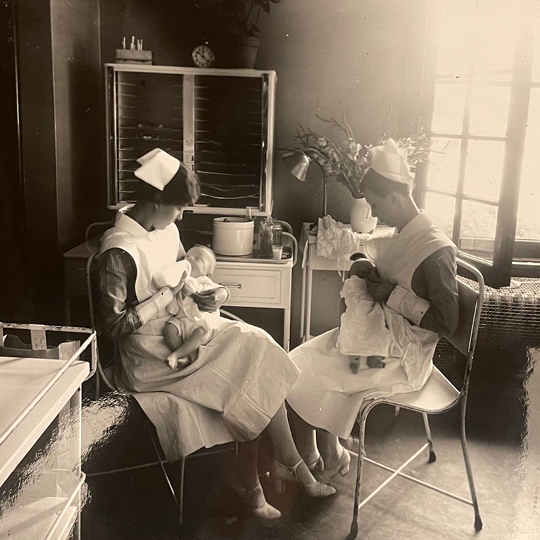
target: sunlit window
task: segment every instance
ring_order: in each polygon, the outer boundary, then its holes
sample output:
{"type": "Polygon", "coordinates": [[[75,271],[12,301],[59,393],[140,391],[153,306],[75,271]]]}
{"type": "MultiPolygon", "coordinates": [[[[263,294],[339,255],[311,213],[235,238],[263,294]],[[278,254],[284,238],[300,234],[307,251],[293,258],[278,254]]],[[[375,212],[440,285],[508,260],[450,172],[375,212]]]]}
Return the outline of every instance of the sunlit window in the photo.
{"type": "MultiPolygon", "coordinates": [[[[520,242],[540,241],[540,43],[535,0],[440,0],[433,3],[431,55],[428,59],[428,93],[430,97],[428,130],[432,140],[431,160],[423,169],[423,205],[439,225],[453,240],[462,252],[488,266],[497,265],[500,255],[500,237],[510,234],[520,242]]],[[[519,259],[520,249],[515,249],[514,256],[519,259]]]]}

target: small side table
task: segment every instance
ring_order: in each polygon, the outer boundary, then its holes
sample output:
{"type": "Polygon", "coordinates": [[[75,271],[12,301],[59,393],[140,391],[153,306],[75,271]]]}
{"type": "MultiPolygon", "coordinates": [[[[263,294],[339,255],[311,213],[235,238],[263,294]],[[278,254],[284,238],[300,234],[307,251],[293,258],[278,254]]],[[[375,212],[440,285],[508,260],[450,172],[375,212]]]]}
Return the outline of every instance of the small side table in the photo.
{"type": "MultiPolygon", "coordinates": [[[[349,258],[353,253],[348,254],[347,258],[339,259],[331,259],[322,256],[317,253],[317,235],[312,233],[312,223],[303,223],[301,233],[299,244],[299,249],[303,252],[302,265],[301,317],[300,322],[300,338],[303,343],[310,339],[312,302],[313,282],[313,271],[341,271],[345,272],[349,270],[352,264],[349,258]]],[[[386,226],[377,226],[372,235],[374,237],[385,235],[393,229],[386,226]]],[[[362,248],[360,250],[354,252],[362,252],[362,248]]]]}

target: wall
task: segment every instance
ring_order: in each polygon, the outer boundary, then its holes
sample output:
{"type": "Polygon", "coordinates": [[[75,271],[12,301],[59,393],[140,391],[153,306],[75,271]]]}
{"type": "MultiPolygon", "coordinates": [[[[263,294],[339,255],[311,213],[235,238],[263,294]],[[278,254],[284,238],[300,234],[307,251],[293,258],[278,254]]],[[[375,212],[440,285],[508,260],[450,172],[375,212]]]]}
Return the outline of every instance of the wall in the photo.
{"type": "MultiPolygon", "coordinates": [[[[401,48],[406,22],[405,2],[396,1],[386,2],[345,0],[337,3],[327,0],[285,2],[274,7],[271,18],[266,18],[262,25],[262,42],[258,60],[260,67],[275,69],[279,76],[276,127],[276,147],[291,146],[298,124],[325,133],[333,134],[332,129],[316,119],[314,115],[339,118],[343,112],[360,142],[368,142],[380,135],[389,120],[391,129],[397,125],[401,86],[401,48]]],[[[313,167],[310,184],[299,184],[286,172],[278,158],[276,162],[276,213],[290,220],[297,231],[301,221],[312,221],[321,209],[320,172],[313,167]],[[299,200],[304,201],[300,208],[295,202],[299,200]]],[[[329,185],[329,214],[347,223],[352,200],[345,188],[331,179],[329,185]]]]}
{"type": "MultiPolygon", "coordinates": [[[[28,315],[28,320],[41,315],[38,304],[53,302],[55,298],[47,292],[58,288],[53,277],[59,274],[60,266],[56,256],[58,236],[57,227],[54,115],[54,91],[52,83],[52,57],[49,1],[19,0],[18,5],[19,95],[21,127],[22,175],[21,181],[24,187],[24,204],[21,212],[25,219],[26,245],[29,282],[27,293],[34,313],[28,315]],[[38,268],[42,272],[41,279],[38,273],[38,268]]],[[[53,323],[54,312],[49,320],[53,323]]]]}
{"type": "Polygon", "coordinates": [[[98,201],[100,190],[104,191],[101,162],[103,154],[100,71],[99,34],[99,0],[19,0],[17,20],[19,64],[19,101],[21,124],[22,183],[24,191],[24,202],[18,209],[25,218],[27,262],[29,278],[28,298],[32,306],[32,312],[21,314],[22,321],[33,320],[56,323],[62,320],[62,253],[84,238],[84,229],[100,206],[98,201]]]}
{"type": "Polygon", "coordinates": [[[24,198],[20,172],[19,123],[17,104],[17,51],[16,47],[15,4],[13,0],[7,0],[0,5],[0,97],[0,116],[1,120],[0,143],[0,183],[1,187],[0,206],[0,251],[2,264],[0,264],[0,321],[15,320],[28,310],[21,292],[26,289],[25,262],[24,205],[24,198]],[[13,291],[18,291],[17,298],[13,291]]]}
{"type": "Polygon", "coordinates": [[[72,247],[74,241],[81,241],[85,226],[94,219],[96,210],[102,206],[104,188],[101,174],[105,143],[102,136],[103,128],[103,106],[101,76],[101,59],[99,37],[99,3],[95,0],[52,0],[51,7],[54,94],[55,104],[56,166],[59,247],[62,253],[72,247]]]}

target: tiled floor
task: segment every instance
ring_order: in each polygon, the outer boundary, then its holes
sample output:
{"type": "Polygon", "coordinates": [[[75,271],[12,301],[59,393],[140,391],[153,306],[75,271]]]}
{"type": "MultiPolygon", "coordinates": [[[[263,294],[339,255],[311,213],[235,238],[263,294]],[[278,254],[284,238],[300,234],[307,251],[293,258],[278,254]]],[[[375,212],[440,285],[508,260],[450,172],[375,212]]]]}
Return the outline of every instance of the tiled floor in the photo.
{"type": "MultiPolygon", "coordinates": [[[[180,528],[177,524],[177,509],[158,466],[104,475],[94,473],[153,460],[153,449],[143,413],[121,399],[105,399],[87,402],[83,410],[85,469],[87,473],[87,499],[82,512],[82,540],[225,540],[231,539],[320,540],[343,539],[348,535],[353,502],[354,470],[334,484],[339,493],[325,500],[307,499],[295,488],[278,495],[262,480],[268,500],[282,511],[284,517],[274,527],[266,527],[248,514],[224,480],[229,457],[223,454],[189,460],[186,469],[186,523],[180,528]]],[[[463,540],[477,538],[484,540],[519,540],[540,539],[540,371],[533,369],[540,350],[499,350],[479,357],[473,375],[468,418],[469,446],[484,528],[481,533],[475,535],[472,508],[403,479],[396,479],[359,512],[360,538],[367,540],[463,540]]],[[[392,408],[379,407],[369,416],[367,430],[367,452],[370,457],[393,466],[405,460],[425,441],[421,416],[403,410],[395,421],[392,408]]],[[[431,419],[437,457],[436,463],[428,464],[426,455],[415,461],[408,471],[420,478],[467,497],[468,489],[458,435],[458,410],[431,419]]],[[[365,493],[371,490],[389,474],[367,464],[364,476],[365,493]]],[[[260,467],[263,472],[270,458],[263,440],[260,467]]],[[[171,465],[172,473],[178,475],[178,465],[171,465]]]]}
{"type": "MultiPolygon", "coordinates": [[[[188,462],[186,511],[189,525],[178,532],[175,525],[175,509],[158,469],[91,478],[88,482],[91,499],[85,507],[83,518],[83,538],[102,539],[228,539],[319,539],[345,538],[348,533],[353,502],[354,472],[336,482],[337,495],[325,500],[309,500],[295,489],[280,496],[267,489],[268,499],[285,514],[281,524],[270,529],[264,527],[244,512],[238,500],[219,476],[223,460],[202,458],[198,461],[188,462]]],[[[540,512],[538,497],[540,455],[536,451],[472,438],[470,447],[484,527],[480,537],[485,540],[526,539],[540,538],[540,512]]],[[[360,513],[360,538],[375,540],[392,538],[438,540],[463,540],[475,537],[472,508],[402,479],[397,479],[381,492],[360,513]]],[[[430,465],[424,457],[415,462],[408,471],[422,479],[464,496],[469,495],[459,441],[455,435],[456,415],[449,415],[449,422],[432,421],[438,460],[430,465]]],[[[404,411],[394,425],[390,425],[391,410],[372,417],[383,425],[378,426],[371,422],[367,448],[369,456],[392,466],[398,464],[412,454],[424,441],[421,418],[404,411]]],[[[365,471],[365,489],[370,491],[389,474],[368,464],[365,471]]]]}
{"type": "MultiPolygon", "coordinates": [[[[477,537],[483,540],[526,540],[540,538],[540,373],[531,370],[540,351],[534,350],[528,352],[504,351],[478,358],[473,380],[468,419],[469,445],[484,528],[479,535],[474,533],[472,508],[403,479],[396,479],[360,511],[360,538],[368,540],[406,539],[411,540],[463,540],[477,537]],[[523,369],[515,370],[516,360],[524,363],[523,369]]],[[[188,461],[186,477],[186,525],[179,529],[176,524],[176,509],[158,468],[88,478],[89,498],[83,512],[83,538],[95,540],[154,539],[158,540],[279,539],[344,539],[348,534],[353,503],[354,471],[335,483],[338,494],[325,500],[310,500],[294,489],[278,496],[263,480],[268,500],[281,510],[284,516],[280,523],[269,529],[248,515],[222,478],[227,463],[223,455],[188,461]]],[[[399,464],[412,454],[425,441],[421,416],[403,410],[394,422],[392,409],[382,407],[374,410],[368,421],[367,450],[370,457],[391,466],[399,464]]],[[[458,410],[431,419],[438,461],[429,465],[425,456],[414,462],[409,471],[420,478],[467,497],[468,489],[458,434],[458,410]]],[[[375,487],[389,474],[367,464],[364,479],[365,494],[375,487]]],[[[142,442],[130,439],[127,431],[118,435],[116,446],[131,449],[123,457],[142,442]]],[[[104,465],[97,449],[89,454],[88,467],[98,469],[104,465]]],[[[151,456],[150,438],[146,437],[148,458],[151,456]]],[[[115,466],[115,459],[109,452],[109,466],[115,466]]],[[[260,467],[264,470],[264,455],[260,467]]]]}

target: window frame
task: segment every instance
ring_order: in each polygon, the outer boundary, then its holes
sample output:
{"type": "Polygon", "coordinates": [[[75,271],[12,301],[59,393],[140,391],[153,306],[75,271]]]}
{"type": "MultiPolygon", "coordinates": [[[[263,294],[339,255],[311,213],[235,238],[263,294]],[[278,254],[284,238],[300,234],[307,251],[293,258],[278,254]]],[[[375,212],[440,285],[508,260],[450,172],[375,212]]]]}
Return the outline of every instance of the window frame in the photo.
{"type": "Polygon", "coordinates": [[[540,87],[540,83],[532,83],[532,76],[534,45],[533,17],[526,17],[525,27],[519,36],[514,57],[514,64],[509,81],[491,80],[485,77],[486,72],[477,72],[472,65],[464,82],[452,83],[466,85],[466,94],[461,133],[453,134],[431,131],[437,84],[451,82],[450,75],[437,74],[437,56],[436,32],[439,1],[430,1],[427,17],[427,30],[422,87],[424,120],[427,127],[426,133],[429,138],[438,137],[460,141],[460,161],[456,192],[427,187],[427,164],[418,164],[415,198],[420,206],[424,207],[427,193],[437,193],[455,198],[455,205],[452,240],[458,246],[461,230],[463,201],[473,201],[498,207],[492,262],[459,250],[459,256],[477,267],[483,274],[488,285],[498,287],[509,285],[512,276],[540,277],[540,262],[534,262],[529,259],[517,260],[517,253],[523,250],[531,252],[540,251],[540,241],[516,240],[520,185],[525,146],[530,97],[533,88],[540,87]],[[470,140],[502,141],[505,145],[499,198],[497,202],[465,194],[464,188],[467,145],[470,140]],[[510,89],[510,95],[506,133],[504,137],[472,135],[469,130],[471,91],[476,83],[491,87],[504,85],[510,89]]]}

